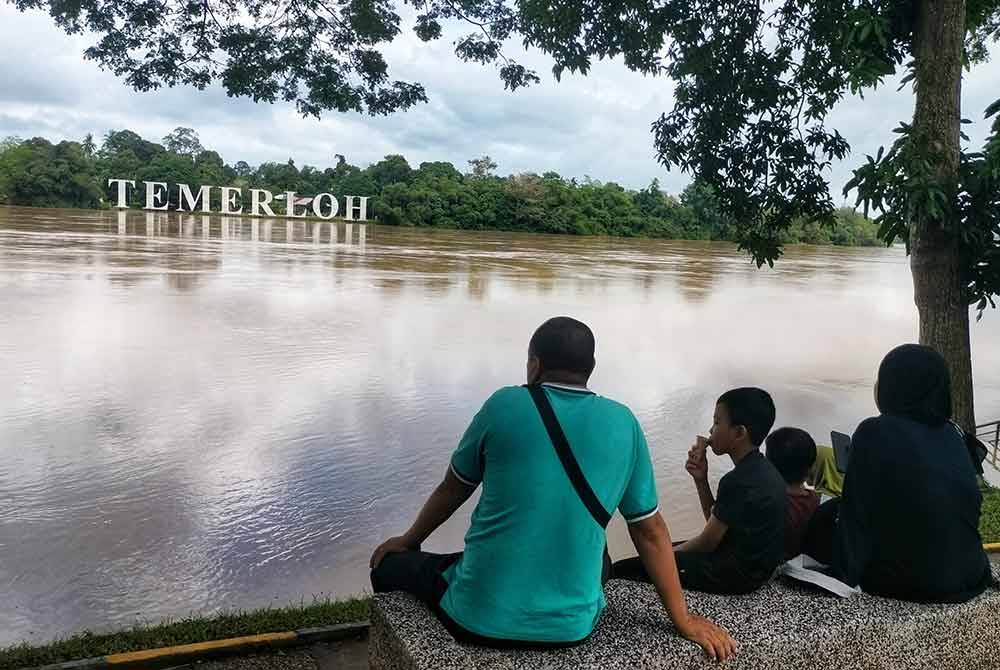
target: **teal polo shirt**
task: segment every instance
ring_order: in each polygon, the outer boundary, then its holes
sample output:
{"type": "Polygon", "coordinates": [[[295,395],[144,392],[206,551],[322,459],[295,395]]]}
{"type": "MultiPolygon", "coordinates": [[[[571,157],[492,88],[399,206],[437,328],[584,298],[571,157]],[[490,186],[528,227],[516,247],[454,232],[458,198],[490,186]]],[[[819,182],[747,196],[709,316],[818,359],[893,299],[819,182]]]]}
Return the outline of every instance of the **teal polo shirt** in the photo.
{"type": "MultiPolygon", "coordinates": [[[[527,388],[506,386],[493,394],[474,417],[452,457],[450,467],[455,476],[470,485],[482,485],[481,497],[472,515],[462,558],[443,573],[448,586],[440,604],[446,614],[468,631],[491,638],[536,642],[575,642],[590,635],[605,605],[601,581],[605,533],[579,498],[561,464],[527,388]]],[[[658,510],[656,488],[648,448],[640,425],[628,407],[581,388],[546,383],[543,387],[583,474],[607,511],[618,509],[630,524],[653,515],[658,510]]]]}

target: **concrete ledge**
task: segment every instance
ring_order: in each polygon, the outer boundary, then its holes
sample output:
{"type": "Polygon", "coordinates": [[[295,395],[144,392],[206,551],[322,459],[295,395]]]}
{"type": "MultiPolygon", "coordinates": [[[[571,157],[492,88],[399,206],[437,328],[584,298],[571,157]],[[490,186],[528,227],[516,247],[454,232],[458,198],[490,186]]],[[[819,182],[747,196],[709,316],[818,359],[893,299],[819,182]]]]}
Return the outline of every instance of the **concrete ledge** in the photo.
{"type": "MultiPolygon", "coordinates": [[[[730,631],[741,645],[738,655],[726,664],[727,670],[802,669],[845,670],[881,668],[924,670],[1000,669],[1000,590],[990,590],[971,602],[958,605],[919,605],[864,595],[848,599],[840,599],[781,578],[748,596],[721,596],[691,592],[687,599],[691,611],[711,618],[730,631]]],[[[457,644],[425,607],[404,593],[375,594],[372,605],[368,653],[372,670],[474,670],[719,668],[693,644],[677,636],[650,585],[614,580],[605,587],[608,606],[592,638],[583,645],[565,650],[534,652],[492,650],[457,644]]],[[[1000,579],[1000,566],[993,566],[994,574],[1000,579]]]]}

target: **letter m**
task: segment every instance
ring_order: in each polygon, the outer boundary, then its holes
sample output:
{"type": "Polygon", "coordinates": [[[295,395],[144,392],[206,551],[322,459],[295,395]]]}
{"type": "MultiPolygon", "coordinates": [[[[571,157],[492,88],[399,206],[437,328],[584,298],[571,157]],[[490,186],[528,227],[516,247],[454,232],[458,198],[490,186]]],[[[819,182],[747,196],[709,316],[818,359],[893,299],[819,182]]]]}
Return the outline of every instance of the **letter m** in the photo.
{"type": "Polygon", "coordinates": [[[201,200],[201,209],[203,213],[210,213],[210,198],[211,186],[201,186],[196,197],[193,195],[188,185],[184,184],[178,184],[179,190],[178,207],[178,211],[185,211],[185,201],[188,205],[188,211],[195,211],[198,201],[201,200]]]}

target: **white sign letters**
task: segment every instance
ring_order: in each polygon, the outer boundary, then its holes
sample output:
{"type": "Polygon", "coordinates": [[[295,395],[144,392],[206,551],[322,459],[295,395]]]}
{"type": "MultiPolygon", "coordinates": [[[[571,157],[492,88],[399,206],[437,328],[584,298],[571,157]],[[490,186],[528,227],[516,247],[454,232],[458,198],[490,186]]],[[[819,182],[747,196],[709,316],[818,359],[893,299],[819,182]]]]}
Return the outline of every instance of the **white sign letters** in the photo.
{"type": "MultiPolygon", "coordinates": [[[[269,190],[249,188],[249,216],[276,216],[271,206],[273,202],[284,201],[283,211],[279,211],[277,215],[289,218],[304,218],[309,215],[326,220],[335,219],[341,211],[344,219],[350,221],[367,221],[367,202],[369,197],[345,196],[342,211],[338,199],[330,193],[320,193],[311,198],[298,196],[291,190],[275,197],[269,190]]],[[[145,210],[167,211],[173,201],[177,203],[176,211],[195,211],[200,204],[201,213],[210,213],[212,194],[217,191],[219,195],[220,213],[226,215],[242,215],[244,211],[243,191],[236,187],[201,186],[195,195],[187,184],[175,184],[172,189],[166,182],[143,182],[145,194],[145,210]]],[[[137,187],[134,180],[113,178],[108,180],[108,187],[115,186],[116,208],[128,209],[128,189],[137,187]]]]}

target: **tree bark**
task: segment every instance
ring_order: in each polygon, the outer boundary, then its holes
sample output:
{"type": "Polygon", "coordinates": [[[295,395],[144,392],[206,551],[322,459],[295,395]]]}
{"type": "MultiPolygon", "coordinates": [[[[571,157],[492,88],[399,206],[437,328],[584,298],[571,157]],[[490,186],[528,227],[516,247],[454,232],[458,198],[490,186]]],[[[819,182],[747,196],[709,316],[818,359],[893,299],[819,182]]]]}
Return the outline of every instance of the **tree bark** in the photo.
{"type": "MultiPolygon", "coordinates": [[[[939,180],[950,198],[957,192],[960,153],[962,60],[965,29],[965,0],[918,0],[918,14],[914,40],[916,99],[912,136],[920,153],[928,156],[939,180]]],[[[969,306],[963,286],[961,256],[956,227],[950,225],[943,229],[940,221],[925,217],[912,222],[910,233],[910,262],[914,288],[914,297],[919,315],[919,342],[937,349],[949,363],[952,385],[954,419],[968,431],[975,426],[970,338],[969,306]]]]}

